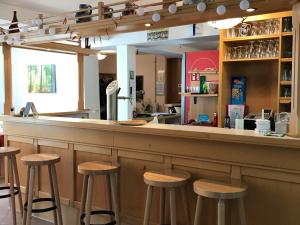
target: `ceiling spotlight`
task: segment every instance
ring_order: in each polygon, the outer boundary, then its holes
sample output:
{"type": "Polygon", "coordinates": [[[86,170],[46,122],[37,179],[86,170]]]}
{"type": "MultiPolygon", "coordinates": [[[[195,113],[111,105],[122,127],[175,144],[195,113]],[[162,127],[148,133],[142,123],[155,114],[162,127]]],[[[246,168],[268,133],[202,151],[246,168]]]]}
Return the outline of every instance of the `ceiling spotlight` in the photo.
{"type": "Polygon", "coordinates": [[[169,5],[168,9],[169,13],[174,14],[177,12],[177,8],[176,4],[173,4],[169,5]]]}
{"type": "Polygon", "coordinates": [[[207,6],[205,2],[201,2],[197,4],[197,10],[200,12],[204,12],[206,10],[207,6]]]}
{"type": "Polygon", "coordinates": [[[155,22],[159,22],[161,18],[160,14],[158,13],[154,13],[152,16],[152,20],[155,22]]]}
{"type": "Polygon", "coordinates": [[[147,23],[146,22],[145,27],[151,27],[153,25],[149,23],[147,23]]]}
{"type": "Polygon", "coordinates": [[[97,55],[97,57],[99,61],[104,60],[107,56],[108,55],[104,55],[99,52],[97,55]]]}
{"type": "Polygon", "coordinates": [[[56,28],[52,27],[53,28],[49,28],[49,34],[51,35],[55,35],[56,33],[56,28]]]}
{"type": "Polygon", "coordinates": [[[250,5],[250,4],[249,0],[242,0],[240,3],[240,9],[245,11],[245,10],[249,9],[250,5]]]}
{"type": "Polygon", "coordinates": [[[248,8],[246,11],[250,13],[256,11],[256,9],[254,8],[248,8]]]}
{"type": "Polygon", "coordinates": [[[243,20],[243,18],[230,18],[232,19],[227,19],[215,21],[209,21],[208,24],[213,27],[217,29],[229,29],[236,26],[236,25],[240,24],[243,20]]]}
{"type": "Polygon", "coordinates": [[[216,11],[218,15],[224,15],[226,12],[226,7],[223,5],[221,5],[217,7],[216,11]]]}
{"type": "Polygon", "coordinates": [[[143,16],[145,13],[144,8],[143,7],[139,7],[136,11],[136,12],[139,16],[143,16]]]}

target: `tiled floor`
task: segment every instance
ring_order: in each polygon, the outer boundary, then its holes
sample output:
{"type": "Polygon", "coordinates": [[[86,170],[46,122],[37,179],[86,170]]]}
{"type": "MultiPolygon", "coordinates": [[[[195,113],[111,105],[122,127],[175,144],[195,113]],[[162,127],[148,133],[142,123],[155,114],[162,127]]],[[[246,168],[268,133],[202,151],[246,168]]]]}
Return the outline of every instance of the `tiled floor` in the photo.
{"type": "MultiPolygon", "coordinates": [[[[10,206],[9,199],[0,199],[0,225],[12,225],[12,216],[10,206]]],[[[51,225],[51,223],[35,218],[33,218],[32,221],[32,225],[51,225]]],[[[20,225],[22,224],[21,217],[19,213],[17,213],[17,215],[18,225],[20,225]]]]}

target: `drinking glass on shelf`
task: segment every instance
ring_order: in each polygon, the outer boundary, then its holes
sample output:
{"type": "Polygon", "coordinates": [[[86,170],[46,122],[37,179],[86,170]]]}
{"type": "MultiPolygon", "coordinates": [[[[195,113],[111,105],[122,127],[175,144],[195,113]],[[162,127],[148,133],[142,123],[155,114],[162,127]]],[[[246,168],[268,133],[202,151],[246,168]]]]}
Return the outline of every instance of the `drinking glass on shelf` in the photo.
{"type": "Polygon", "coordinates": [[[273,20],[274,34],[278,34],[280,30],[280,21],[278,19],[274,19],[276,20],[273,20]]]}
{"type": "Polygon", "coordinates": [[[258,23],[256,22],[255,21],[252,25],[251,31],[250,34],[252,36],[257,36],[258,34],[259,26],[258,28],[258,23]]]}
{"type": "Polygon", "coordinates": [[[283,92],[283,97],[291,97],[291,88],[289,87],[284,87],[283,92]]]}
{"type": "Polygon", "coordinates": [[[249,52],[249,57],[251,58],[255,58],[255,49],[254,44],[255,42],[254,41],[250,41],[250,45],[248,50],[249,52]]]}
{"type": "Polygon", "coordinates": [[[268,20],[266,21],[265,22],[265,34],[269,35],[273,34],[273,25],[272,20],[268,20]]]}
{"type": "Polygon", "coordinates": [[[279,40],[276,40],[274,44],[274,50],[273,53],[274,51],[273,57],[278,57],[279,55],[279,40]]]}
{"type": "Polygon", "coordinates": [[[282,81],[287,81],[288,79],[288,72],[287,68],[284,68],[283,70],[282,77],[282,81]]]}
{"type": "Polygon", "coordinates": [[[228,60],[232,58],[232,49],[233,51],[232,47],[227,47],[226,51],[225,58],[226,59],[228,60]]]}
{"type": "Polygon", "coordinates": [[[237,59],[238,57],[238,47],[233,47],[232,50],[232,59],[237,59]]]}

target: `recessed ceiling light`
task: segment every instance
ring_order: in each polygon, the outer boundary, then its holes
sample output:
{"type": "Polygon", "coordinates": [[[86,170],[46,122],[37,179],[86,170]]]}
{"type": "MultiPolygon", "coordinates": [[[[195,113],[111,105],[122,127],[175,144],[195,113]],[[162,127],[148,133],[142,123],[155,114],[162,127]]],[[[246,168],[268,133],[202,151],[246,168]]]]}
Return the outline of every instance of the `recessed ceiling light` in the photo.
{"type": "Polygon", "coordinates": [[[253,8],[248,8],[246,11],[250,13],[251,12],[253,12],[257,9],[253,8]]]}
{"type": "Polygon", "coordinates": [[[147,23],[146,22],[145,27],[151,27],[153,25],[149,23],[147,23]]]}

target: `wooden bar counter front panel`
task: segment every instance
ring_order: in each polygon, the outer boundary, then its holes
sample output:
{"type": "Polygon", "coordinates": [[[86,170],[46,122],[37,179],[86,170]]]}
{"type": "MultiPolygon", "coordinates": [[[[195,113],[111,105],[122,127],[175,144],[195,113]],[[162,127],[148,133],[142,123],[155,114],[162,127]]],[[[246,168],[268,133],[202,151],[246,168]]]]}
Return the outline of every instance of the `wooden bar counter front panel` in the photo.
{"type": "MultiPolygon", "coordinates": [[[[4,121],[5,145],[19,147],[23,150],[18,159],[18,166],[20,173],[21,184],[24,188],[26,169],[19,161],[20,156],[38,152],[59,154],[63,159],[57,166],[60,193],[63,204],[73,207],[79,207],[82,187],[82,176],[77,173],[77,164],[88,161],[106,161],[119,163],[121,167],[118,179],[118,185],[120,197],[120,210],[122,222],[131,225],[142,225],[146,195],[146,186],[143,180],[144,171],[168,168],[181,169],[192,173],[192,179],[188,186],[189,208],[193,217],[195,212],[196,198],[192,188],[192,181],[201,178],[230,182],[235,181],[241,181],[249,187],[245,200],[246,215],[248,224],[265,225],[300,225],[299,213],[300,205],[300,140],[288,137],[280,139],[256,136],[252,132],[219,129],[193,128],[171,125],[146,125],[142,127],[123,127],[112,122],[87,120],[42,117],[38,119],[23,119],[4,116],[0,118],[4,121]]],[[[106,177],[96,177],[93,205],[100,208],[105,208],[110,205],[105,193],[108,189],[106,182],[106,177]]],[[[214,200],[204,199],[204,204],[202,218],[202,224],[216,225],[216,204],[214,200]]],[[[42,169],[39,174],[36,184],[39,196],[48,196],[50,191],[47,180],[49,175],[42,169]]],[[[226,225],[239,225],[237,204],[232,203],[227,205],[226,218],[226,225]]],[[[151,219],[154,225],[159,223],[159,191],[155,190],[154,195],[151,219]]],[[[178,192],[178,224],[185,224],[180,195],[178,192]]],[[[167,216],[168,218],[168,207],[166,207],[167,216]]],[[[165,204],[169,204],[168,197],[165,204]]]]}

